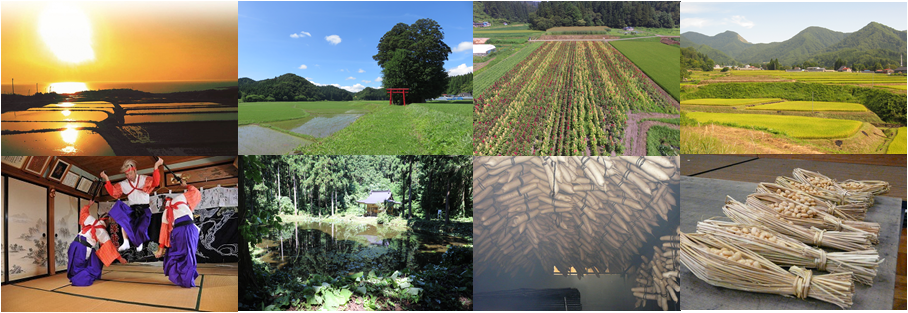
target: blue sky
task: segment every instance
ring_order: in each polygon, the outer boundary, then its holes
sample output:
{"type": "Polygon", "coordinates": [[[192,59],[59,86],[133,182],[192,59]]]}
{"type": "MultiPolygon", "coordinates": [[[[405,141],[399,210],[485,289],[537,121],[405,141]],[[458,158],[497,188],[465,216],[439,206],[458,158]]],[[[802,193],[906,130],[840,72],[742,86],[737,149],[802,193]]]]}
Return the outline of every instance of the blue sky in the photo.
{"type": "Polygon", "coordinates": [[[822,2],[789,3],[779,2],[748,3],[742,2],[719,3],[713,2],[691,2],[681,1],[681,32],[693,31],[711,36],[730,30],[736,32],[751,43],[764,43],[784,41],[792,37],[807,27],[816,26],[840,32],[856,32],[871,22],[877,22],[899,30],[906,30],[908,23],[906,19],[907,2],[872,3],[822,2]]]}
{"type": "Polygon", "coordinates": [[[405,23],[409,25],[422,18],[431,18],[440,24],[445,36],[444,42],[453,50],[444,66],[451,76],[472,72],[472,3],[467,1],[449,2],[445,1],[427,2],[252,2],[240,1],[238,22],[239,54],[238,76],[257,80],[268,79],[288,73],[294,73],[320,85],[333,85],[355,92],[368,87],[381,88],[381,69],[371,57],[377,53],[377,46],[381,37],[397,23],[405,23]]]}

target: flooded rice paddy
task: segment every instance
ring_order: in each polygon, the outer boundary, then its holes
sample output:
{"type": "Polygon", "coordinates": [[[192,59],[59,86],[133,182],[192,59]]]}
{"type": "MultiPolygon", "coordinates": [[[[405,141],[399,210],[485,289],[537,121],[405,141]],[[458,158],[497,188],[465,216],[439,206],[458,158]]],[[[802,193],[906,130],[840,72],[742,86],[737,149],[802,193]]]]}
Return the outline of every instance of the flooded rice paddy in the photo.
{"type": "Polygon", "coordinates": [[[271,125],[297,133],[312,136],[318,138],[324,138],[344,128],[364,114],[313,114],[307,118],[284,121],[270,123],[271,125]]]}
{"type": "Polygon", "coordinates": [[[371,270],[384,273],[405,269],[416,270],[429,263],[438,263],[449,245],[462,246],[468,242],[459,238],[412,231],[404,228],[358,224],[337,224],[306,222],[285,224],[281,230],[275,232],[264,241],[258,245],[256,251],[258,258],[276,270],[289,266],[315,273],[333,276],[362,271],[367,272],[371,270]]]}
{"type": "Polygon", "coordinates": [[[237,107],[210,102],[118,104],[104,101],[77,101],[54,103],[21,111],[4,112],[0,117],[2,121],[2,147],[4,155],[114,155],[109,141],[115,140],[137,143],[130,136],[131,132],[143,133],[149,123],[183,123],[214,121],[237,121],[237,107]],[[119,137],[114,139],[109,136],[119,137]]]}
{"type": "Polygon", "coordinates": [[[243,155],[282,155],[290,153],[299,146],[311,144],[313,142],[301,138],[256,125],[247,125],[238,127],[238,154],[243,155]]]}

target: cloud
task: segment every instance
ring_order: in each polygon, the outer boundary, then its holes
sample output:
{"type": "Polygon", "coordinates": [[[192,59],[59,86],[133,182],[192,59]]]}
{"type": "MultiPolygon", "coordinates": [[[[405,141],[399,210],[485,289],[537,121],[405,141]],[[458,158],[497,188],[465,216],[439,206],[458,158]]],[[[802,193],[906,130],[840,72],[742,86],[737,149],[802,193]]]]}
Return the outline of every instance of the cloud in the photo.
{"type": "Polygon", "coordinates": [[[364,73],[365,71],[363,69],[359,69],[358,72],[359,73],[364,73]]]}
{"type": "Polygon", "coordinates": [[[358,92],[363,90],[364,88],[365,90],[365,86],[361,84],[356,84],[352,86],[340,86],[339,88],[352,92],[358,92]]]}
{"type": "Polygon", "coordinates": [[[305,64],[301,64],[303,65],[299,66],[299,69],[307,69],[307,66],[305,64]]]}
{"type": "Polygon", "coordinates": [[[690,28],[694,27],[698,28],[702,28],[711,24],[711,21],[706,19],[698,18],[683,18],[680,22],[682,30],[684,28],[690,28]]]}
{"type": "Polygon", "coordinates": [[[747,20],[744,16],[736,15],[729,18],[724,19],[725,21],[742,26],[740,27],[750,28],[754,27],[755,24],[751,21],[747,20]]]}
{"type": "Polygon", "coordinates": [[[680,6],[680,14],[690,14],[703,13],[711,11],[710,4],[699,3],[683,2],[680,6]]]}
{"type": "Polygon", "coordinates": [[[383,80],[383,78],[382,77],[378,77],[373,81],[378,82],[382,82],[383,80]]]}
{"type": "Polygon", "coordinates": [[[448,75],[451,76],[457,76],[462,75],[473,72],[473,66],[471,66],[467,67],[465,63],[451,69],[448,70],[448,75]]]}
{"type": "Polygon", "coordinates": [[[356,78],[351,76],[349,77],[347,77],[346,80],[355,80],[356,78]]]}
{"type": "Polygon", "coordinates": [[[363,83],[367,83],[367,84],[372,82],[373,81],[366,80],[362,80],[363,83]]]}
{"type": "Polygon", "coordinates": [[[310,77],[304,77],[305,79],[311,82],[312,78],[310,77]]]}
{"type": "Polygon", "coordinates": [[[452,48],[452,52],[459,52],[463,51],[472,50],[472,42],[462,42],[458,44],[457,47],[452,48]]]}
{"type": "Polygon", "coordinates": [[[311,37],[311,35],[309,32],[301,31],[302,32],[291,34],[290,37],[292,38],[296,38],[311,37]]]}
{"type": "Polygon", "coordinates": [[[330,44],[335,45],[339,44],[342,40],[338,35],[331,35],[325,37],[326,41],[328,41],[330,44]]]}

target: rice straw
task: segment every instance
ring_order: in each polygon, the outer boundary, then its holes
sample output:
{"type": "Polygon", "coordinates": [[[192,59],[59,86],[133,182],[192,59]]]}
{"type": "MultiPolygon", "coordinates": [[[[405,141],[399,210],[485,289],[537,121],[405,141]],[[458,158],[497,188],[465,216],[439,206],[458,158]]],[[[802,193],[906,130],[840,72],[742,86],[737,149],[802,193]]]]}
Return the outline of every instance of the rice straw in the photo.
{"type": "Polygon", "coordinates": [[[786,187],[779,184],[766,182],[760,182],[755,191],[759,193],[770,193],[782,195],[790,200],[804,204],[800,199],[806,197],[813,200],[816,204],[815,209],[821,210],[834,216],[847,220],[861,221],[865,219],[867,210],[867,206],[861,205],[849,204],[837,205],[830,201],[812,195],[800,190],[786,187]]]}
{"type": "Polygon", "coordinates": [[[713,286],[752,292],[775,294],[786,296],[794,296],[801,299],[812,298],[846,308],[851,308],[854,294],[854,285],[851,272],[822,275],[813,275],[811,270],[793,266],[787,271],[756,253],[733,242],[705,234],[681,234],[681,262],[697,277],[713,286]],[[717,250],[710,249],[723,249],[718,253],[726,253],[732,258],[738,258],[738,261],[716,254],[717,250]],[[748,261],[756,262],[756,266],[743,264],[748,261]]]}
{"type": "Polygon", "coordinates": [[[789,267],[794,266],[813,268],[831,273],[839,273],[850,272],[854,274],[854,279],[860,283],[871,286],[877,274],[878,265],[882,263],[876,250],[868,250],[848,252],[827,252],[821,249],[811,247],[797,240],[771,230],[761,225],[751,225],[710,219],[698,223],[697,228],[698,233],[707,234],[727,239],[764,257],[777,265],[789,267]]]}
{"type": "Polygon", "coordinates": [[[794,202],[780,195],[776,194],[757,193],[749,195],[746,200],[746,204],[751,207],[763,210],[785,220],[790,221],[797,225],[835,231],[846,231],[867,232],[873,234],[872,242],[877,245],[880,228],[879,223],[872,222],[843,220],[820,210],[816,210],[811,207],[801,204],[801,208],[805,208],[813,217],[808,216],[808,214],[797,214],[797,216],[785,215],[781,208],[787,207],[799,207],[794,202]],[[776,205],[775,209],[769,205],[776,205]]]}
{"type": "MultiPolygon", "coordinates": [[[[809,184],[812,186],[833,192],[843,197],[845,202],[850,203],[864,203],[870,205],[874,204],[874,194],[869,192],[857,191],[851,191],[843,189],[836,181],[826,176],[819,173],[806,170],[799,168],[793,170],[794,178],[803,183],[809,184]]],[[[859,189],[864,187],[858,187],[859,189]]]]}

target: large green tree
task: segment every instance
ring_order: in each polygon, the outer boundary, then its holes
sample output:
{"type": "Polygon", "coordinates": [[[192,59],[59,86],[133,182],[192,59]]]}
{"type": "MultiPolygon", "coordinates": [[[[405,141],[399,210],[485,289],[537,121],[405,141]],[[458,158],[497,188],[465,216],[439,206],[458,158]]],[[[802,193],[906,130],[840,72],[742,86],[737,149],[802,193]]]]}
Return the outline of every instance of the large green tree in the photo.
{"type": "MultiPolygon", "coordinates": [[[[444,68],[444,63],[452,51],[450,47],[444,43],[444,34],[439,24],[431,19],[421,19],[412,24],[398,23],[380,39],[378,46],[378,53],[372,57],[382,69],[383,79],[382,84],[384,88],[410,88],[407,98],[407,103],[422,102],[428,99],[437,97],[444,93],[448,82],[448,75],[444,68]]],[[[403,100],[395,96],[394,101],[400,104],[403,100]]]]}

